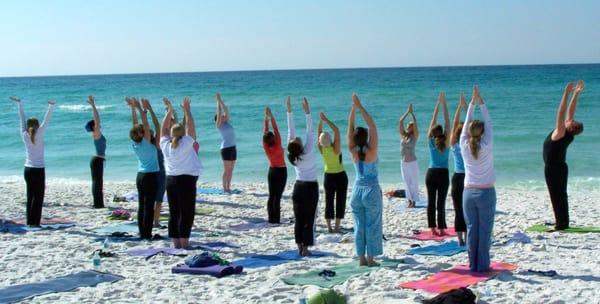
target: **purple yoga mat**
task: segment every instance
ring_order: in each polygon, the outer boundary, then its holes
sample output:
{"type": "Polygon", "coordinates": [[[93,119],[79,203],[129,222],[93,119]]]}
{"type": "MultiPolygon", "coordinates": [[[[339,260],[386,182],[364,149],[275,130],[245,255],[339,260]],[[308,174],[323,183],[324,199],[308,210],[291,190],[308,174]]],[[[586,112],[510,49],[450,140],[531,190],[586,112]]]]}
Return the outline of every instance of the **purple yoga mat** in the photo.
{"type": "Polygon", "coordinates": [[[243,267],[241,266],[231,264],[229,265],[215,265],[207,267],[190,267],[185,264],[179,264],[171,268],[173,273],[203,274],[210,275],[219,278],[230,275],[234,274],[238,274],[243,271],[243,267]]]}

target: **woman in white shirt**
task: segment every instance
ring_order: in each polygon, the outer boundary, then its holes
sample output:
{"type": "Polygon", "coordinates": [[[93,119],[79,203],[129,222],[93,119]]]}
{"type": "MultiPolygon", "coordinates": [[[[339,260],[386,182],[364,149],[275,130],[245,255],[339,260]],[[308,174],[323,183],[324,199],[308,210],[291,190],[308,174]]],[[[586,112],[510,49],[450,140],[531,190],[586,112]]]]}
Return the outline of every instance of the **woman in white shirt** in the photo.
{"type": "Polygon", "coordinates": [[[494,186],[495,181],[493,159],[493,126],[485,104],[480,95],[478,87],[474,85],[472,99],[468,108],[465,123],[460,136],[460,144],[461,152],[464,162],[465,176],[463,198],[463,210],[467,227],[467,241],[470,270],[476,272],[486,272],[490,270],[490,250],[496,203],[496,194],[494,186]],[[483,121],[473,119],[474,112],[476,105],[480,106],[483,121]]]}
{"type": "Polygon", "coordinates": [[[10,97],[11,100],[17,103],[20,122],[20,128],[22,139],[25,145],[26,151],[26,159],[24,171],[24,177],[26,184],[27,199],[26,208],[27,225],[34,226],[39,226],[41,222],[42,212],[42,207],[45,189],[45,175],[44,152],[44,138],[45,130],[50,120],[55,103],[54,101],[48,101],[48,108],[42,123],[40,124],[37,118],[33,117],[26,120],[24,111],[23,104],[18,97],[10,97]]]}
{"type": "Polygon", "coordinates": [[[185,126],[178,123],[171,125],[171,121],[173,113],[173,108],[170,102],[166,101],[167,111],[162,123],[160,145],[164,156],[165,168],[167,176],[166,186],[170,215],[168,229],[175,248],[188,248],[190,235],[195,213],[196,183],[201,170],[201,164],[194,146],[196,134],[194,121],[192,116],[189,97],[184,97],[183,105],[185,126]]]}
{"type": "Polygon", "coordinates": [[[305,113],[306,125],[306,140],[304,144],[300,138],[296,137],[290,98],[289,96],[286,103],[287,109],[288,133],[288,159],[294,167],[296,174],[296,179],[292,196],[295,219],[295,240],[298,247],[299,254],[303,256],[311,255],[308,247],[314,245],[314,227],[316,211],[319,196],[316,163],[316,156],[314,152],[315,143],[311,116],[308,102],[305,97],[302,105],[305,113]]]}

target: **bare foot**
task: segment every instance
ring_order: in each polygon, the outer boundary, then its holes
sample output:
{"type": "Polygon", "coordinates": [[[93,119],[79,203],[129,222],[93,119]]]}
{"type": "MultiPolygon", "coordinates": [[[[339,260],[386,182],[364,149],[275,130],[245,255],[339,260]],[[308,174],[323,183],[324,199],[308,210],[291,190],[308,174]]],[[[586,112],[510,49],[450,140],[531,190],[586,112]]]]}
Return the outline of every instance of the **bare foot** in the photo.
{"type": "Polygon", "coordinates": [[[380,266],[380,264],[374,261],[373,257],[369,257],[367,261],[367,266],[370,267],[376,267],[380,266]]]}
{"type": "Polygon", "coordinates": [[[431,228],[431,231],[432,235],[439,236],[439,233],[437,229],[435,228],[431,228]]]}
{"type": "Polygon", "coordinates": [[[304,257],[312,255],[311,254],[311,253],[308,249],[308,247],[304,246],[302,250],[302,252],[301,256],[305,256],[304,257]]]}
{"type": "Polygon", "coordinates": [[[359,266],[368,266],[368,263],[365,257],[364,256],[360,256],[359,259],[359,266]]]}
{"type": "Polygon", "coordinates": [[[448,235],[445,230],[446,229],[440,229],[439,231],[439,235],[441,236],[445,236],[448,235]]]}

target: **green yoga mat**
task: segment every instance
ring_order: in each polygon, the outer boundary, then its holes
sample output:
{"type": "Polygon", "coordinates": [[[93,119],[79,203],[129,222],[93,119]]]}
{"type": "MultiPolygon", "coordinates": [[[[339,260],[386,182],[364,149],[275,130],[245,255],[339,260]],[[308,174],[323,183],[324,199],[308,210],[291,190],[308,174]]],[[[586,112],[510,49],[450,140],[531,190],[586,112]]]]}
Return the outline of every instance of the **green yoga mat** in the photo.
{"type": "Polygon", "coordinates": [[[326,288],[330,288],[336,285],[341,284],[351,277],[372,272],[383,267],[391,267],[395,268],[399,264],[403,262],[402,260],[385,260],[380,262],[380,267],[373,267],[359,266],[358,261],[354,261],[329,268],[325,268],[317,270],[310,271],[281,278],[286,284],[295,285],[314,285],[326,288]],[[319,276],[319,273],[326,269],[334,271],[336,276],[330,277],[319,276]]]}
{"type": "Polygon", "coordinates": [[[207,215],[211,214],[216,211],[215,209],[208,207],[197,207],[195,210],[195,214],[198,215],[207,215]]]}
{"type": "MultiPolygon", "coordinates": [[[[557,232],[570,233],[600,233],[600,227],[571,227],[564,230],[561,230],[557,232]]],[[[554,230],[552,226],[546,226],[542,224],[536,224],[526,229],[527,232],[556,232],[556,230],[554,230]]]]}

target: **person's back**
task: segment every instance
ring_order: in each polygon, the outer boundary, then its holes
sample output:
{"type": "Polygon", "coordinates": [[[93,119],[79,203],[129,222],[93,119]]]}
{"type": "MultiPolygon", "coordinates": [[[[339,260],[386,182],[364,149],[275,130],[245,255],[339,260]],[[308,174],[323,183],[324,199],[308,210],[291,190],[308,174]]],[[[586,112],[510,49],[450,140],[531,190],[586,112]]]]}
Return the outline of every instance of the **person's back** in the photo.
{"type": "Polygon", "coordinates": [[[376,159],[374,162],[368,163],[364,161],[360,161],[354,162],[355,172],[356,170],[356,176],[355,185],[369,185],[378,184],[378,170],[377,166],[378,162],[376,159]]]}
{"type": "Polygon", "coordinates": [[[193,146],[194,142],[193,138],[189,136],[184,136],[180,139],[176,148],[173,148],[171,144],[171,139],[167,136],[163,136],[160,143],[164,158],[164,162],[166,173],[171,176],[186,175],[199,176],[201,169],[201,164],[197,154],[196,153],[193,146]]]}

